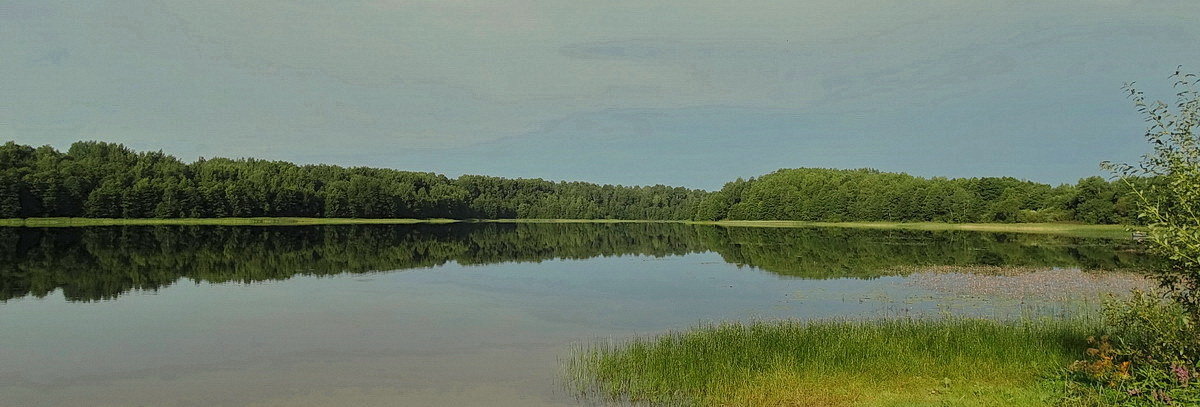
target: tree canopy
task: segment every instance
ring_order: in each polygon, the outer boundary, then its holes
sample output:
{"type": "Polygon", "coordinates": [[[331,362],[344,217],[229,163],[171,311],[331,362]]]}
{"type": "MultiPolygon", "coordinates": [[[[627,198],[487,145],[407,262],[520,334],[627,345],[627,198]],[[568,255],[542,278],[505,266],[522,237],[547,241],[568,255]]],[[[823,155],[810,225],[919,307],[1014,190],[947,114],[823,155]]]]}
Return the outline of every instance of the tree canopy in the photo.
{"type": "Polygon", "coordinates": [[[1099,177],[1084,178],[1074,185],[1054,186],[1007,177],[961,178],[926,178],[867,169],[845,170],[811,168],[785,169],[754,179],[733,181],[717,192],[669,186],[626,186],[468,175],[452,179],[440,174],[377,168],[306,165],[249,158],[212,158],[188,163],[159,151],[135,152],[119,144],[81,140],[62,153],[50,146],[35,147],[9,142],[0,147],[0,218],[61,217],[137,218],[270,217],[411,218],[497,219],[520,218],[684,220],[925,221],[964,222],[1044,222],[1123,223],[1135,219],[1130,183],[1107,181],[1099,177]]]}
{"type": "Polygon", "coordinates": [[[805,168],[780,170],[756,179],[733,181],[698,204],[697,219],[828,221],[927,221],[950,222],[1053,222],[1070,221],[1101,224],[1131,222],[1135,217],[1135,209],[1131,201],[1130,184],[1109,182],[1099,177],[1084,178],[1074,185],[1054,186],[1007,177],[961,178],[923,178],[901,173],[888,173],[870,169],[849,170],[805,168]]]}
{"type": "Polygon", "coordinates": [[[555,182],[538,179],[511,179],[472,175],[452,179],[439,174],[359,167],[350,168],[328,165],[299,165],[287,162],[252,159],[200,159],[189,164],[161,152],[134,152],[119,144],[89,141],[74,143],[65,154],[47,146],[34,148],[10,142],[0,147],[0,218],[29,217],[171,218],[188,217],[318,217],[381,218],[547,218],[612,219],[690,219],[705,191],[660,185],[631,187],[574,182],[555,182]]]}

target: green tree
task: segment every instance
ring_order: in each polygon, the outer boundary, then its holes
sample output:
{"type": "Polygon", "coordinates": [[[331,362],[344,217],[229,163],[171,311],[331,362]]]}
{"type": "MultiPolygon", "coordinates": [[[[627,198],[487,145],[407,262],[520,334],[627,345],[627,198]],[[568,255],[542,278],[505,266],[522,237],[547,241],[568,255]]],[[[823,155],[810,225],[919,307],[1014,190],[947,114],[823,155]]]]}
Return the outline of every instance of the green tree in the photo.
{"type": "Polygon", "coordinates": [[[1200,125],[1200,92],[1196,89],[1200,81],[1195,74],[1177,72],[1173,76],[1175,88],[1179,90],[1174,108],[1161,101],[1147,102],[1145,95],[1129,83],[1125,87],[1138,110],[1150,125],[1144,136],[1154,150],[1143,156],[1138,165],[1104,163],[1107,167],[1128,183],[1134,195],[1139,215],[1149,226],[1149,240],[1151,249],[1166,260],[1165,265],[1158,269],[1157,276],[1174,297],[1190,311],[1194,321],[1200,321],[1200,142],[1195,131],[1200,125]]]}
{"type": "Polygon", "coordinates": [[[901,221],[1006,222],[1076,220],[1097,223],[1117,222],[1130,217],[1135,208],[1124,184],[1113,185],[1099,178],[1081,181],[1081,188],[1070,185],[1057,187],[1009,178],[930,179],[869,169],[846,170],[814,168],[782,169],[755,179],[734,181],[715,192],[660,185],[628,186],[463,175],[455,180],[438,174],[377,168],[306,165],[256,159],[203,158],[188,164],[160,151],[134,152],[119,144],[81,140],[62,153],[48,146],[35,148],[10,142],[0,146],[0,216],[17,217],[53,216],[156,217],[299,216],[406,218],[576,218],[587,219],[710,220],[901,221]]]}
{"type": "Polygon", "coordinates": [[[1079,181],[1076,188],[1076,195],[1071,204],[1075,212],[1075,219],[1089,223],[1113,223],[1117,217],[1115,211],[1118,198],[1111,183],[1107,182],[1100,177],[1089,177],[1079,181]]]}
{"type": "Polygon", "coordinates": [[[132,187],[125,190],[123,196],[123,216],[130,218],[144,218],[153,216],[161,196],[161,191],[154,186],[150,178],[144,178],[138,180],[132,187]]]}
{"type": "Polygon", "coordinates": [[[99,218],[119,218],[123,215],[122,204],[122,188],[116,183],[108,182],[91,191],[84,205],[84,212],[85,216],[99,218]]]}

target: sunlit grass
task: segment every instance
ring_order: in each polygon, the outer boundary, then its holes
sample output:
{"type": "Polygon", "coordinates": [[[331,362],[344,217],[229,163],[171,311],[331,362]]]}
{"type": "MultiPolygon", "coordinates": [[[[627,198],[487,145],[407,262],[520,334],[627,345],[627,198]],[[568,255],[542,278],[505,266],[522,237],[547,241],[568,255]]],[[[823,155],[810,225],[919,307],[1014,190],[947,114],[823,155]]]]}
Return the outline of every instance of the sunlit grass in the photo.
{"type": "Polygon", "coordinates": [[[699,224],[708,224],[725,226],[754,227],[834,227],[884,229],[928,230],[932,231],[953,230],[992,232],[1049,234],[1080,237],[1115,238],[1131,239],[1131,233],[1126,225],[1101,225],[1066,223],[955,223],[933,222],[815,222],[793,221],[750,221],[726,220],[711,222],[692,222],[699,224]]]}
{"type": "Polygon", "coordinates": [[[1088,319],[1045,319],[1004,322],[975,319],[949,318],[858,321],[844,320],[808,322],[795,321],[735,323],[702,326],[693,330],[612,343],[594,343],[581,346],[567,363],[567,375],[573,389],[584,397],[671,405],[754,406],[772,405],[785,406],[1042,405],[1056,399],[1059,389],[1053,380],[1059,370],[1082,355],[1086,338],[1099,330],[1099,322],[1088,319]]]}
{"type": "Polygon", "coordinates": [[[524,219],[492,219],[478,220],[483,222],[500,223],[690,223],[686,221],[668,220],[648,220],[626,219],[542,219],[526,218],[524,219]]]}
{"type": "Polygon", "coordinates": [[[0,219],[0,226],[55,227],[94,226],[149,225],[226,225],[230,226],[255,225],[313,225],[336,224],[403,224],[426,223],[451,223],[460,221],[449,219],[377,219],[272,217],[237,218],[171,218],[167,219],[153,218],[128,219],[122,218],[38,218],[16,219],[0,219]]]}
{"type": "Polygon", "coordinates": [[[1079,237],[1122,238],[1128,239],[1131,235],[1126,226],[1118,225],[1099,225],[1056,223],[1016,223],[1010,224],[992,223],[890,222],[813,222],[791,221],[680,221],[601,219],[505,219],[483,220],[429,219],[380,219],[334,218],[262,217],[247,218],[178,218],[164,219],[154,218],[132,219],[90,218],[20,218],[0,219],[0,226],[96,226],[119,225],[292,225],[449,223],[467,221],[476,221],[506,223],[678,223],[746,227],[780,227],[785,228],[808,227],[826,227],[923,230],[956,230],[990,232],[1050,234],[1079,237]]]}

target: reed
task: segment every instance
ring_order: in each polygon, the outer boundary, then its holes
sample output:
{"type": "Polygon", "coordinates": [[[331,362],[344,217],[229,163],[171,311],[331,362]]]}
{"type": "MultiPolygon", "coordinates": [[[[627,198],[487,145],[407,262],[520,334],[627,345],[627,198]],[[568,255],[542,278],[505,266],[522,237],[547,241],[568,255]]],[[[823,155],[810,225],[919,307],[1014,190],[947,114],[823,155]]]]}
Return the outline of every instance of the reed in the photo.
{"type": "Polygon", "coordinates": [[[1100,329],[1100,322],[1089,318],[1063,319],[1031,319],[1003,322],[979,319],[950,318],[942,319],[912,319],[748,322],[703,325],[691,330],[616,342],[582,344],[566,364],[568,383],[580,396],[615,401],[670,405],[1008,405],[1040,405],[1052,399],[1058,390],[1053,381],[1062,367],[1079,358],[1087,347],[1086,338],[1100,329]]]}

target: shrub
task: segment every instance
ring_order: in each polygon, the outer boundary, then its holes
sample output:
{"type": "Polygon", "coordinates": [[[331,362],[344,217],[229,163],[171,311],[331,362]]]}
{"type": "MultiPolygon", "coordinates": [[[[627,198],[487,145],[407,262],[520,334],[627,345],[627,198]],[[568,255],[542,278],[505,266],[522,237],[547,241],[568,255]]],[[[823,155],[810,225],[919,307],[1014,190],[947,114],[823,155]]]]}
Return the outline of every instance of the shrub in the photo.
{"type": "Polygon", "coordinates": [[[1098,338],[1090,338],[1085,359],[1073,363],[1068,370],[1073,381],[1073,391],[1063,404],[1070,405],[1111,405],[1134,406],[1157,405],[1200,405],[1200,329],[1180,304],[1153,294],[1136,291],[1127,300],[1113,300],[1106,304],[1104,315],[1106,334],[1098,338]]]}
{"type": "Polygon", "coordinates": [[[1196,131],[1200,124],[1200,81],[1195,74],[1185,74],[1177,70],[1173,76],[1175,89],[1179,89],[1174,109],[1162,101],[1148,103],[1143,93],[1130,85],[1125,86],[1139,111],[1150,125],[1144,136],[1154,150],[1143,156],[1138,165],[1104,163],[1104,166],[1118,174],[1132,190],[1139,216],[1149,227],[1150,249],[1165,260],[1164,265],[1156,270],[1157,277],[1177,301],[1185,306],[1194,318],[1200,318],[1200,140],[1196,131]]]}
{"type": "Polygon", "coordinates": [[[1136,291],[1128,300],[1112,300],[1105,306],[1105,319],[1110,335],[1116,343],[1117,349],[1124,349],[1129,359],[1139,363],[1156,364],[1165,367],[1171,364],[1182,363],[1194,365],[1200,358],[1200,333],[1194,320],[1189,317],[1180,304],[1163,300],[1157,295],[1136,291]]]}

